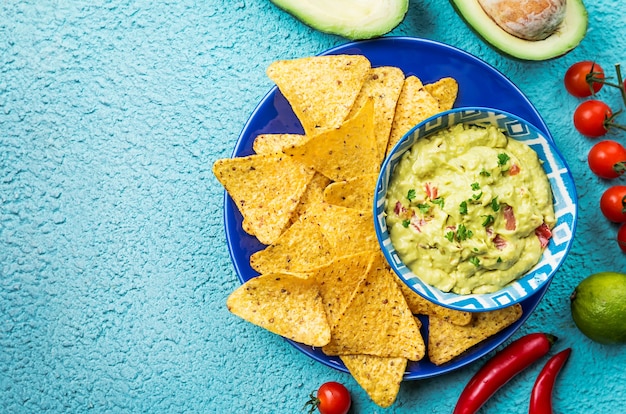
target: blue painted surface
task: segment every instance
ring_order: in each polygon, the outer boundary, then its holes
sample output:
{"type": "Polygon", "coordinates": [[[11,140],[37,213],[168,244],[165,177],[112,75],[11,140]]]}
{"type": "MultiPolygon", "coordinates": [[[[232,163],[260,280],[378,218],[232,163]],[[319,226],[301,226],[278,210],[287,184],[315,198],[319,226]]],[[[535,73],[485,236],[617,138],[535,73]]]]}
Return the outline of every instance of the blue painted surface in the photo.
{"type": "MultiPolygon", "coordinates": [[[[222,189],[210,171],[214,160],[230,155],[238,135],[254,107],[272,85],[264,70],[274,60],[316,54],[346,40],[310,29],[264,0],[159,2],[10,0],[0,3],[0,412],[218,412],[297,413],[312,390],[326,380],[339,380],[348,386],[354,398],[354,413],[450,413],[462,388],[481,363],[439,377],[403,383],[395,405],[384,411],[373,404],[351,377],[310,360],[283,340],[227,313],[224,300],[238,284],[226,247],[222,221],[222,189]]],[[[557,413],[622,412],[626,401],[626,348],[597,345],[578,332],[570,318],[568,296],[577,283],[588,274],[602,270],[625,270],[626,260],[613,239],[617,227],[605,221],[598,209],[598,199],[608,184],[589,173],[585,157],[593,142],[577,134],[569,120],[578,100],[567,95],[561,85],[562,75],[573,61],[592,58],[611,71],[614,63],[626,63],[626,15],[616,0],[586,1],[590,19],[589,33],[580,46],[568,55],[548,62],[521,62],[502,56],[483,44],[461,21],[446,0],[413,1],[404,22],[391,33],[437,40],[463,49],[489,62],[515,82],[539,110],[573,172],[580,200],[580,219],[573,249],[536,311],[514,337],[533,331],[551,331],[561,338],[556,348],[573,347],[572,357],[559,378],[554,400],[557,413]]],[[[484,412],[526,412],[529,392],[541,366],[535,365],[510,382],[485,407],[484,412]]],[[[621,107],[618,95],[606,92],[600,95],[616,109],[621,107]]],[[[624,142],[626,134],[611,135],[624,142]]]]}

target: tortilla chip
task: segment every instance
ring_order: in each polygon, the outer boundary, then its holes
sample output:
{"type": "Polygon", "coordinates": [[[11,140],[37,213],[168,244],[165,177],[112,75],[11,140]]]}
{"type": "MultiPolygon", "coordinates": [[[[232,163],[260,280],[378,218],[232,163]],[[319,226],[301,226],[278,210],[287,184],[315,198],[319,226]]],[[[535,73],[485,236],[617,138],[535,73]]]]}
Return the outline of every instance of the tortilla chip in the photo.
{"type": "Polygon", "coordinates": [[[261,134],[255,137],[253,144],[253,150],[258,154],[269,154],[283,151],[283,149],[291,146],[298,145],[304,142],[309,138],[305,135],[297,134],[289,134],[261,134]]]}
{"type": "Polygon", "coordinates": [[[333,129],[339,127],[348,115],[371,67],[369,60],[361,55],[333,55],[308,57],[290,60],[275,61],[267,68],[267,74],[270,79],[275,82],[281,92],[289,102],[295,114],[300,121],[306,134],[312,136],[326,129],[333,129]]]}
{"type": "Polygon", "coordinates": [[[420,79],[415,76],[408,76],[405,80],[401,93],[399,97],[395,113],[391,132],[387,148],[387,155],[396,143],[410,130],[420,122],[440,112],[439,102],[425,89],[420,79]]]}
{"type": "Polygon", "coordinates": [[[398,286],[386,266],[386,262],[382,254],[378,254],[375,259],[365,278],[359,285],[353,298],[332,329],[331,341],[321,349],[328,355],[351,355],[364,354],[385,357],[402,357],[413,361],[417,361],[423,358],[425,353],[425,345],[417,324],[398,286]]]}
{"type": "Polygon", "coordinates": [[[328,262],[332,259],[331,246],[323,235],[318,225],[307,220],[297,220],[271,245],[260,251],[253,253],[250,258],[250,266],[260,274],[278,272],[303,273],[328,262]]]}
{"type": "Polygon", "coordinates": [[[453,359],[475,345],[499,332],[512,324],[522,316],[522,309],[519,303],[511,306],[497,310],[485,312],[474,313],[470,324],[463,326],[456,325],[434,316],[429,317],[429,342],[428,351],[429,359],[436,365],[440,365],[453,359]]]}
{"type": "Polygon", "coordinates": [[[331,262],[326,265],[312,270],[308,277],[317,282],[319,287],[329,323],[331,327],[335,325],[339,316],[342,314],[354,295],[358,286],[365,278],[374,258],[379,253],[376,251],[368,251],[360,253],[336,258],[331,262]]]}
{"type": "Polygon", "coordinates": [[[379,247],[374,227],[373,214],[371,211],[365,211],[333,205],[325,203],[318,203],[310,207],[305,214],[313,221],[319,225],[324,235],[330,243],[332,247],[333,255],[338,256],[343,256],[371,250],[379,250],[379,247]]]}
{"type": "Polygon", "coordinates": [[[460,311],[444,307],[436,304],[423,297],[414,291],[403,282],[403,281],[396,277],[396,280],[401,289],[409,307],[414,314],[418,314],[430,316],[435,316],[453,324],[462,326],[470,323],[472,319],[472,312],[460,311]]]}
{"type": "Polygon", "coordinates": [[[370,211],[373,207],[373,201],[378,174],[370,174],[362,176],[356,177],[350,180],[334,182],[326,187],[323,194],[324,202],[335,205],[347,207],[359,210],[370,211]]]}
{"type": "Polygon", "coordinates": [[[374,403],[381,407],[385,408],[390,406],[395,402],[407,365],[407,359],[399,357],[389,358],[366,355],[342,355],[340,358],[359,385],[365,390],[374,403]]]}
{"type": "Polygon", "coordinates": [[[452,108],[456,100],[458,93],[458,83],[453,77],[445,77],[433,83],[424,85],[424,88],[438,101],[441,112],[452,108]]]}
{"type": "Polygon", "coordinates": [[[323,346],[329,342],[331,333],[317,285],[312,281],[288,274],[274,273],[260,276],[249,280],[234,291],[227,300],[227,306],[230,312],[254,324],[294,341],[312,346],[323,346]]]}
{"type": "Polygon", "coordinates": [[[378,162],[380,165],[385,155],[395,111],[396,105],[404,82],[405,76],[401,69],[394,67],[386,66],[371,69],[355,102],[348,118],[353,117],[369,98],[374,101],[374,123],[377,146],[378,162]]]}
{"type": "Polygon", "coordinates": [[[337,128],[324,131],[311,138],[303,144],[284,149],[284,153],[291,155],[293,159],[314,169],[334,181],[346,180],[362,175],[376,173],[378,169],[377,158],[377,150],[374,132],[373,115],[373,101],[369,100],[361,110],[353,117],[337,128]]]}
{"type": "Polygon", "coordinates": [[[328,178],[319,172],[315,172],[304,193],[301,198],[299,203],[294,212],[291,221],[295,222],[298,218],[304,214],[309,207],[323,202],[324,195],[323,195],[325,188],[332,182],[328,178]]]}
{"type": "Polygon", "coordinates": [[[213,166],[213,173],[226,190],[243,216],[242,229],[248,233],[257,237],[260,242],[267,245],[273,243],[286,228],[294,211],[313,176],[314,172],[283,154],[267,154],[216,160],[213,166]]]}

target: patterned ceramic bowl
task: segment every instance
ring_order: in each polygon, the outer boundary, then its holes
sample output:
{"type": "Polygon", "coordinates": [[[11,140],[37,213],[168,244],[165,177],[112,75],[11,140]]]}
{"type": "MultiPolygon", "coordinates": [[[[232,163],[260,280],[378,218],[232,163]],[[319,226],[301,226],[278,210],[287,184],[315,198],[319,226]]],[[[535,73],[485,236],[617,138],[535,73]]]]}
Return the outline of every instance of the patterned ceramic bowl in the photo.
{"type": "Polygon", "coordinates": [[[548,284],[563,262],[571,247],[577,220],[577,196],[575,186],[569,169],[554,143],[551,137],[547,137],[536,128],[522,119],[511,114],[499,110],[487,108],[458,108],[434,116],[417,125],[398,142],[383,163],[377,184],[374,205],[375,228],[381,248],[394,272],[412,289],[424,297],[436,303],[453,309],[469,311],[486,311],[505,307],[519,302],[532,295],[548,284]],[[552,234],[540,260],[531,270],[503,288],[493,293],[461,295],[442,291],[424,282],[419,275],[412,272],[401,260],[390,239],[387,227],[385,210],[389,180],[403,155],[417,140],[459,123],[479,125],[495,125],[510,138],[526,143],[538,154],[552,189],[556,223],[552,230],[552,234]]]}

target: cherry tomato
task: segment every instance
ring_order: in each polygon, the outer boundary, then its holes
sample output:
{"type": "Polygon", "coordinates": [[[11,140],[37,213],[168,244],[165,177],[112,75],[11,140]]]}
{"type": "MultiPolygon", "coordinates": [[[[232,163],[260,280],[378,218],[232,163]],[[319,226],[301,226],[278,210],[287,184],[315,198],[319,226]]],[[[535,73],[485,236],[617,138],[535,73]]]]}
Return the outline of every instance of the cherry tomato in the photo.
{"type": "Polygon", "coordinates": [[[605,123],[613,115],[609,106],[602,101],[590,99],[581,103],[575,111],[573,118],[575,128],[583,135],[588,137],[595,138],[606,134],[607,130],[605,123]]]}
{"type": "Polygon", "coordinates": [[[626,222],[626,186],[620,185],[608,187],[603,194],[600,201],[600,207],[603,214],[607,219],[613,222],[618,223],[626,222]]]}
{"type": "Polygon", "coordinates": [[[590,96],[598,92],[604,84],[596,82],[592,82],[591,87],[587,79],[592,76],[596,78],[603,79],[605,78],[603,68],[599,65],[591,61],[582,61],[574,64],[567,70],[564,79],[564,84],[567,91],[572,95],[576,97],[582,98],[590,96]]]}
{"type": "Polygon", "coordinates": [[[309,413],[313,413],[317,407],[321,414],[345,414],[349,411],[351,404],[351,397],[349,392],[345,386],[337,382],[326,382],[319,387],[315,396],[312,392],[309,400],[305,405],[305,407],[309,406],[309,413]]]}
{"type": "Polygon", "coordinates": [[[619,229],[617,234],[617,238],[618,244],[620,248],[623,252],[626,252],[626,224],[622,224],[619,229]]]}
{"type": "Polygon", "coordinates": [[[599,142],[592,147],[588,154],[588,163],[590,168],[593,173],[602,178],[611,179],[619,177],[626,171],[626,149],[618,142],[609,140],[605,140],[599,142]]]}

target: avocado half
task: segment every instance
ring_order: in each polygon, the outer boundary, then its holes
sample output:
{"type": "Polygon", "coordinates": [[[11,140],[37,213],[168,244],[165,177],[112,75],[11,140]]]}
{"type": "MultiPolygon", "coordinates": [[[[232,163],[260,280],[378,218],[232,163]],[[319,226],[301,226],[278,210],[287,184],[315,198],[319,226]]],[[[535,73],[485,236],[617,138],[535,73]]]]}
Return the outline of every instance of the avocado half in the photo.
{"type": "Polygon", "coordinates": [[[457,12],[463,19],[483,40],[502,53],[518,59],[537,61],[550,59],[564,55],[576,47],[586,35],[588,22],[588,15],[582,0],[567,0],[565,17],[554,33],[542,40],[526,40],[512,35],[508,33],[495,23],[493,19],[485,12],[477,0],[449,0],[457,12]]]}
{"type": "Polygon", "coordinates": [[[315,29],[326,33],[335,34],[353,40],[367,39],[381,36],[389,32],[402,22],[408,10],[409,0],[271,0],[272,3],[295,17],[307,25],[315,29]]]}

